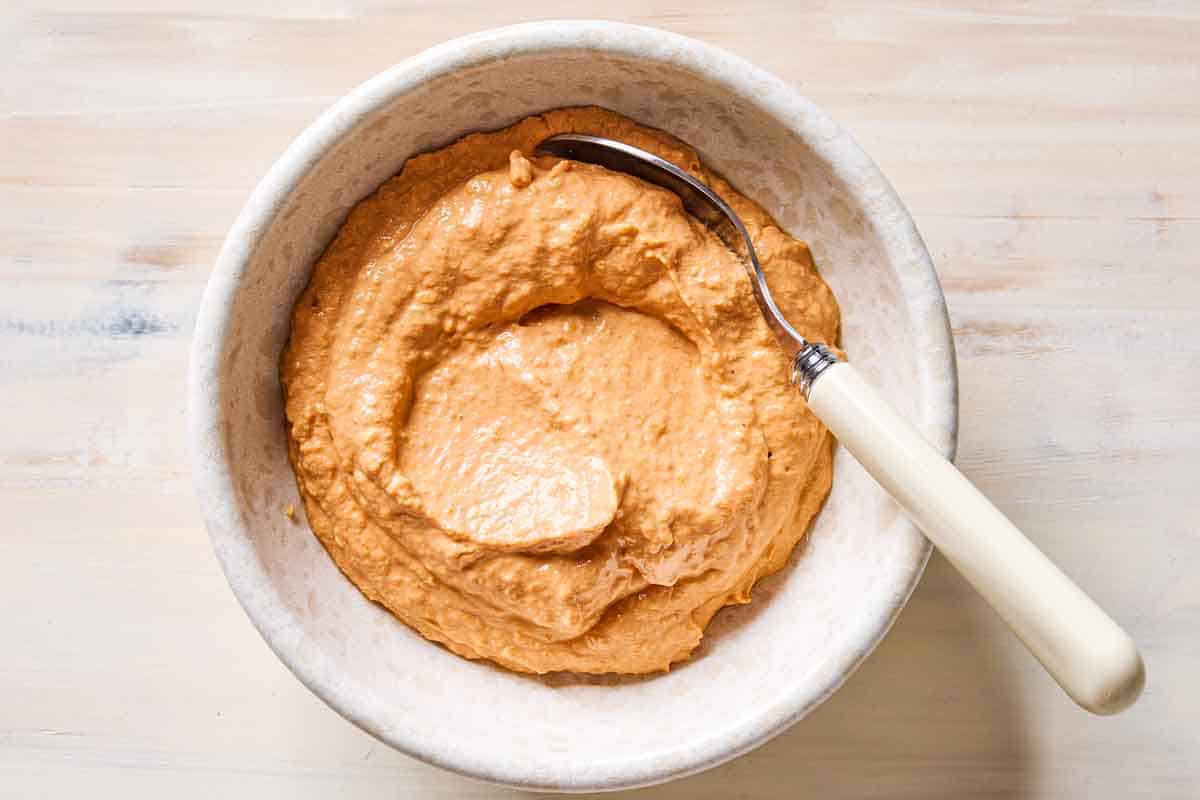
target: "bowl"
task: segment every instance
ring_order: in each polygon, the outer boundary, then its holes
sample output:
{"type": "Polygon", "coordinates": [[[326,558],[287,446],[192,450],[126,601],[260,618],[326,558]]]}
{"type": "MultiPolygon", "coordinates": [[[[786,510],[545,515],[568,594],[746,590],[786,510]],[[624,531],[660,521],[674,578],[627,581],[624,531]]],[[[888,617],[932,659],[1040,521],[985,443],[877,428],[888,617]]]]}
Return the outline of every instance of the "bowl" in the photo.
{"type": "Polygon", "coordinates": [[[408,156],[444,145],[470,131],[499,128],[535,112],[570,105],[600,105],[683,138],[745,194],[761,203],[790,232],[806,240],[844,310],[843,346],[857,364],[950,457],[957,429],[955,364],[945,305],[932,264],[906,209],[866,154],[820,110],[771,74],[707,44],[658,30],[603,21],[525,23],[456,39],[401,63],[350,92],[299,136],[256,188],[224,242],[198,314],[190,371],[190,431],[195,479],[214,548],[232,589],[270,647],[301,681],[339,713],[389,745],[424,761],[477,778],[529,789],[577,791],[616,789],[656,783],[711,767],[759,745],[806,715],[841,684],[884,636],[920,577],[931,547],[852,458],[838,452],[833,490],[808,539],[783,572],[760,583],[753,604],[720,612],[695,657],[665,674],[639,678],[528,677],[463,659],[423,639],[366,598],[342,575],[300,518],[293,522],[282,510],[300,504],[287,454],[278,361],[288,334],[291,309],[315,262],[353,205],[398,171],[408,156]]]}

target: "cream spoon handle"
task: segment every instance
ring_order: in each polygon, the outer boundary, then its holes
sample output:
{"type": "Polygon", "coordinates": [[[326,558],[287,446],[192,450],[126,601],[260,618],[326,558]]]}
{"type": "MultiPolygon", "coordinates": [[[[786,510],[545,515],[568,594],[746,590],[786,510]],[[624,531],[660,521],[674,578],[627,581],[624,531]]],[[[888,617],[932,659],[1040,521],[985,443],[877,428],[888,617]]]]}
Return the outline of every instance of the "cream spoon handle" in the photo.
{"type": "Polygon", "coordinates": [[[810,381],[800,376],[810,407],[842,444],[895,499],[933,543],[1001,617],[1067,693],[1082,707],[1097,714],[1114,714],[1136,701],[1144,684],[1144,666],[1137,648],[1128,634],[1059,569],[873,388],[851,364],[831,359],[810,381]]]}

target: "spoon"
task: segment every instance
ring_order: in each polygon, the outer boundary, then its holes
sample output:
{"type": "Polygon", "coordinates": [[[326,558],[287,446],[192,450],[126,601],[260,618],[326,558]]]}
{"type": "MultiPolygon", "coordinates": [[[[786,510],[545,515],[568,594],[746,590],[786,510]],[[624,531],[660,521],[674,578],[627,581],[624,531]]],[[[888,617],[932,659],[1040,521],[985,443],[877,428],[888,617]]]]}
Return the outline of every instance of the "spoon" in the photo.
{"type": "Polygon", "coordinates": [[[680,197],[684,209],[710,228],[744,262],[756,300],[769,326],[792,362],[792,381],[804,395],[811,410],[902,508],[1008,625],[1059,684],[1081,707],[1098,714],[1113,714],[1133,704],[1146,681],[1141,656],[1130,636],[1038,549],[862,377],[854,366],[839,359],[823,344],[808,341],[787,322],[773,300],[747,230],[735,212],[710,187],[677,166],[650,153],[615,140],[579,134],[560,134],[544,140],[537,149],[546,154],[602,166],[668,189],[680,197]]]}

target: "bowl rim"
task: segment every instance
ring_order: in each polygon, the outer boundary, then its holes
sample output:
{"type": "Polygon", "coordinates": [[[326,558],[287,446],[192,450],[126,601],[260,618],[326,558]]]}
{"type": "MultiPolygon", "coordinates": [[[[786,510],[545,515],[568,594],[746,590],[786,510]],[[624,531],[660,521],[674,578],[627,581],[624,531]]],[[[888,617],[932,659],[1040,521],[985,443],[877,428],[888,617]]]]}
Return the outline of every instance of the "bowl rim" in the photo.
{"type": "Polygon", "coordinates": [[[948,312],[932,261],[903,202],[867,154],[820,109],[779,78],[715,46],[660,29],[600,20],[552,20],[499,27],[449,40],[394,65],[351,90],[297,136],[256,187],[233,224],[219,252],[197,315],[188,374],[189,443],[194,481],[215,554],[239,602],[267,644],[295,676],[339,714],[382,741],[415,758],[464,775],[519,788],[577,792],[631,788],[658,783],[709,769],[751,750],[797,722],[836,691],[886,635],[918,583],[932,549],[929,541],[916,535],[893,587],[894,604],[826,660],[834,666],[818,693],[798,686],[756,716],[662,755],[597,763],[582,778],[567,766],[532,776],[504,756],[457,749],[451,739],[388,724],[385,715],[328,680],[327,659],[297,625],[285,623],[289,613],[275,594],[233,502],[236,493],[229,463],[219,378],[236,295],[248,264],[287,198],[323,156],[368,116],[431,79],[517,55],[589,51],[657,61],[691,72],[748,99],[801,136],[869,213],[868,222],[889,234],[880,238],[890,261],[911,265],[898,274],[900,289],[915,326],[915,346],[943,363],[919,376],[924,400],[916,423],[949,459],[955,454],[957,434],[957,372],[948,312]],[[935,382],[929,372],[944,376],[935,382]]]}

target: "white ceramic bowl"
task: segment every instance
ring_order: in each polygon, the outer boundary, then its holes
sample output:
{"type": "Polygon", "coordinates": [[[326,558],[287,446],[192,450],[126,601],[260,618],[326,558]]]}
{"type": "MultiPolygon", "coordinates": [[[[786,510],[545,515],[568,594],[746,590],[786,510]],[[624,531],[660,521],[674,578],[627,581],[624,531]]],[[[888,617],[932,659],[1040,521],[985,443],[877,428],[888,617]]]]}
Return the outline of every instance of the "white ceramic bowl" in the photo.
{"type": "Polygon", "coordinates": [[[781,81],[738,58],[702,43],[657,30],[603,22],[549,22],[514,26],[457,39],[407,60],[352,91],[297,138],[256,189],[229,233],[208,286],[195,332],[190,379],[190,412],[195,476],[214,547],[236,596],[273,650],[300,679],[338,712],[390,745],[425,761],[472,776],[521,787],[577,791],[641,786],[705,769],[751,749],[803,717],[836,689],[885,634],[918,580],[930,550],[928,544],[854,461],[839,452],[833,492],[806,544],[783,573],[760,584],[752,605],[720,612],[696,658],[664,675],[639,679],[530,678],[462,659],[426,641],[369,602],[341,575],[303,522],[289,522],[281,509],[299,502],[287,456],[277,362],[288,333],[290,311],[316,260],[352,206],[400,169],[407,156],[445,144],[469,131],[498,128],[537,111],[569,105],[598,104],[678,135],[793,233],[807,240],[844,310],[844,349],[947,456],[953,452],[956,422],[955,366],[944,301],[930,259],[904,207],[869,158],[827,116],[781,81]]]}

